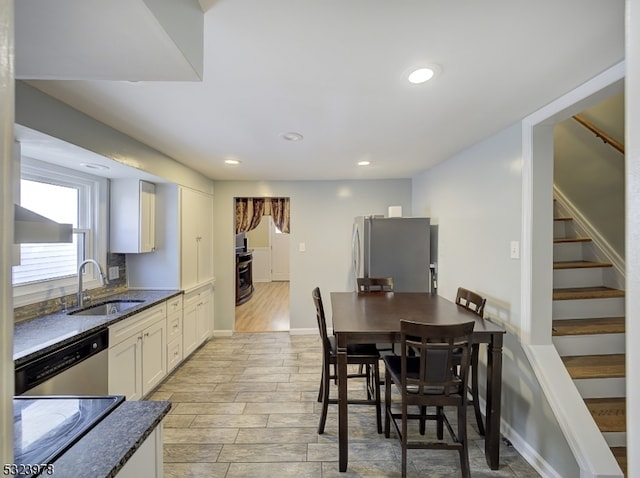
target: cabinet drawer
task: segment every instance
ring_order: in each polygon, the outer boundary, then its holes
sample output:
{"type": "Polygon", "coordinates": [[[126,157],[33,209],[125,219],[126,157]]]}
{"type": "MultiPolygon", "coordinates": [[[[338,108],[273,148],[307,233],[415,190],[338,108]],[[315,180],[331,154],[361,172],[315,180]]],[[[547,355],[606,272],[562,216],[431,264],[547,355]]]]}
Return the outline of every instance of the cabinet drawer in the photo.
{"type": "Polygon", "coordinates": [[[178,312],[168,315],[167,320],[167,337],[168,343],[175,339],[182,336],[182,331],[183,313],[181,308],[178,312]]]}
{"type": "Polygon", "coordinates": [[[181,362],[183,357],[182,346],[182,338],[180,335],[178,338],[170,342],[167,347],[167,361],[168,371],[170,372],[181,362]]]}
{"type": "Polygon", "coordinates": [[[181,311],[183,306],[183,299],[182,295],[179,295],[168,300],[167,303],[167,314],[168,316],[178,311],[181,311]]]}
{"type": "Polygon", "coordinates": [[[184,300],[183,304],[185,309],[193,305],[196,305],[207,300],[211,294],[211,285],[207,284],[184,295],[184,300]]]}
{"type": "Polygon", "coordinates": [[[159,320],[166,319],[166,303],[162,303],[158,305],[134,315],[109,327],[109,341],[110,347],[119,343],[132,335],[139,333],[145,328],[159,320]]]}

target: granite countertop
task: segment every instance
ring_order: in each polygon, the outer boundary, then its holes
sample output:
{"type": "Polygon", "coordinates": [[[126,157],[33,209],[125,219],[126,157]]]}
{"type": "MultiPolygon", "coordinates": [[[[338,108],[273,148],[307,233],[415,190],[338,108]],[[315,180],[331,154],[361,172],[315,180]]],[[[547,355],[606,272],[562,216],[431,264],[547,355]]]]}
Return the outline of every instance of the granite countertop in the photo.
{"type": "Polygon", "coordinates": [[[75,478],[79,476],[99,478],[107,478],[114,477],[159,424],[171,408],[171,403],[167,401],[125,401],[116,408],[54,462],[55,478],[75,478]]]}
{"type": "Polygon", "coordinates": [[[130,308],[123,312],[111,315],[99,316],[68,315],[69,311],[78,310],[76,308],[16,323],[14,330],[14,345],[13,356],[15,367],[53,351],[77,339],[91,334],[141,311],[147,309],[182,293],[176,290],[129,290],[129,291],[102,298],[91,305],[110,300],[144,300],[144,302],[130,308]]]}

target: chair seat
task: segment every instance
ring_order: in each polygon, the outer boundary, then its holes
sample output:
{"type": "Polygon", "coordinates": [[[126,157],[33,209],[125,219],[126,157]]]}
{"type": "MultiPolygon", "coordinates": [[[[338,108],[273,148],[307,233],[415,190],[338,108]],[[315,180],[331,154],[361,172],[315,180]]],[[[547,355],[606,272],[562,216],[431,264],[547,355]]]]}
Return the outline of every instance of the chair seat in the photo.
{"type": "MultiPolygon", "coordinates": [[[[392,378],[394,383],[398,384],[402,384],[401,375],[401,364],[402,356],[384,356],[383,359],[385,366],[392,378]]],[[[420,357],[407,357],[407,378],[410,380],[419,380],[420,362],[420,357]]],[[[424,394],[442,395],[444,391],[444,387],[440,386],[424,386],[424,394]]],[[[418,387],[413,385],[408,385],[406,390],[410,393],[415,393],[418,391],[418,387]]],[[[449,391],[450,396],[459,392],[458,387],[452,386],[449,391]]]]}

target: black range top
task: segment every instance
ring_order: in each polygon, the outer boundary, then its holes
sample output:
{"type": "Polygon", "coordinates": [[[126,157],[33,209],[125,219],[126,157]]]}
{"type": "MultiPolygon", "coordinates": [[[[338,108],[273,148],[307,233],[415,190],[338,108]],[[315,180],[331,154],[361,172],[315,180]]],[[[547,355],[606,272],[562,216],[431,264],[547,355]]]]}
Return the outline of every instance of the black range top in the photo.
{"type": "Polygon", "coordinates": [[[40,474],[47,475],[46,464],[50,464],[70,447],[116,407],[124,401],[124,396],[20,396],[13,399],[14,419],[14,462],[22,476],[36,476],[40,474]]]}

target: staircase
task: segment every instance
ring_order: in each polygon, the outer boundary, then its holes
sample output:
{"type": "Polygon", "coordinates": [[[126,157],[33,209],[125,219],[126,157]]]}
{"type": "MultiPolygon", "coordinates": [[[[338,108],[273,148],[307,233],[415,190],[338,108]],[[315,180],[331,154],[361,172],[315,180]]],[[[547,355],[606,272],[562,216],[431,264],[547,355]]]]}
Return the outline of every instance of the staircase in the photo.
{"type": "Polygon", "coordinates": [[[556,217],[554,221],[553,322],[552,328],[553,342],[568,371],[622,470],[626,474],[625,343],[624,291],[605,285],[612,267],[610,263],[591,260],[595,256],[591,239],[587,237],[579,237],[571,217],[556,217]]]}

